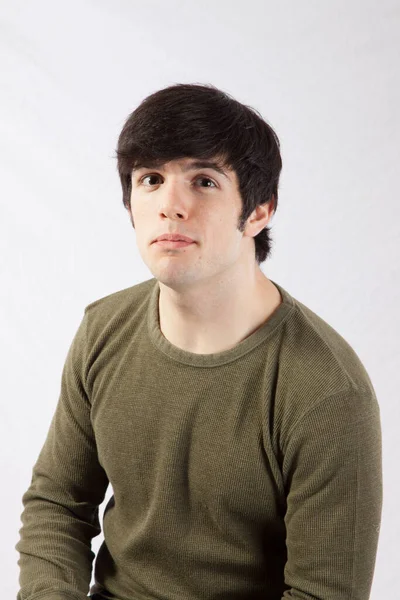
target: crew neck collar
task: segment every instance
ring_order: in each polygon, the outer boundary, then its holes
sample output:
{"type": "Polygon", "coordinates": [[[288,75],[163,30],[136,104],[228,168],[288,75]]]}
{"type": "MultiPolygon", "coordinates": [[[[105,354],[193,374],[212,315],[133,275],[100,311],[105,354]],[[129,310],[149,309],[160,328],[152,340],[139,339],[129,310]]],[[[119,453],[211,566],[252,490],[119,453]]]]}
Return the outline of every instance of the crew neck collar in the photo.
{"type": "Polygon", "coordinates": [[[194,366],[212,367],[222,365],[237,359],[246,354],[270,337],[277,328],[293,309],[295,305],[293,297],[281,286],[271,279],[270,280],[278,289],[282,297],[282,302],[262,326],[234,347],[225,351],[208,354],[203,354],[193,353],[182,349],[174,345],[165,337],[161,331],[159,321],[159,300],[160,288],[158,280],[155,278],[153,288],[151,289],[148,307],[147,318],[148,330],[151,340],[157,349],[170,358],[183,364],[194,366]]]}

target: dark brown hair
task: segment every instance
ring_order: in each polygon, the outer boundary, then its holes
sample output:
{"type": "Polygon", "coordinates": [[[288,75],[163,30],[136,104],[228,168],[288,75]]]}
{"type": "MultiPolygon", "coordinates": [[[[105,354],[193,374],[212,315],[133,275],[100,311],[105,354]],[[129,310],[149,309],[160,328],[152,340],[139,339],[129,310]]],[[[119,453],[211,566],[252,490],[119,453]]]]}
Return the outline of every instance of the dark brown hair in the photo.
{"type": "MultiPolygon", "coordinates": [[[[236,171],[243,207],[238,224],[239,231],[243,231],[247,220],[257,206],[272,201],[276,213],[278,201],[278,186],[282,163],[278,137],[271,127],[254,108],[240,103],[231,96],[212,85],[198,84],[177,84],[157,91],[144,99],[141,103],[128,117],[119,136],[116,155],[123,194],[123,205],[129,210],[130,204],[132,170],[148,163],[162,165],[170,161],[184,158],[217,159],[218,165],[236,171]]],[[[271,252],[270,228],[266,227],[255,236],[255,257],[258,264],[266,260],[271,252]]]]}

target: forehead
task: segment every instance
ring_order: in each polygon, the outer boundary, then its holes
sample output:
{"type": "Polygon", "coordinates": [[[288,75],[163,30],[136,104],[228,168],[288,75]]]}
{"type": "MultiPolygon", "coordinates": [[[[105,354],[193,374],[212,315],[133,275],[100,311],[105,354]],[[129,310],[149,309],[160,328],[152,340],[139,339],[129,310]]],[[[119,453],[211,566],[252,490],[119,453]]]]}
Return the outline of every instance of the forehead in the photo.
{"type": "Polygon", "coordinates": [[[228,179],[230,179],[230,174],[233,174],[233,171],[221,165],[217,160],[193,159],[179,159],[171,161],[170,163],[162,163],[159,161],[147,161],[146,164],[138,164],[132,171],[133,174],[143,169],[151,169],[168,170],[169,165],[177,165],[183,173],[193,170],[205,169],[206,168],[211,169],[222,175],[228,179]]]}

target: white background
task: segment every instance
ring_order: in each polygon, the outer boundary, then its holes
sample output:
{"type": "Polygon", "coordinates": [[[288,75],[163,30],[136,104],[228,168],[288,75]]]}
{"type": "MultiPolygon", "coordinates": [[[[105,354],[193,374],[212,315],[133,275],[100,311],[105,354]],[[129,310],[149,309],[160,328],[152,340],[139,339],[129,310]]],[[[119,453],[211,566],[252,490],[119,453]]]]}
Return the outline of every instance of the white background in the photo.
{"type": "MultiPolygon", "coordinates": [[[[399,542],[398,409],[400,217],[399,202],[400,2],[384,0],[239,2],[209,0],[201,2],[112,0],[58,2],[2,0],[0,11],[0,169],[1,345],[2,383],[0,423],[2,495],[1,598],[14,598],[18,589],[17,544],[23,494],[30,483],[32,468],[45,439],[58,398],[63,362],[86,305],[93,300],[153,277],[138,253],[134,232],[123,204],[114,154],[119,133],[128,114],[150,93],[174,83],[211,83],[258,110],[279,135],[283,162],[278,209],[272,220],[273,257],[261,265],[264,272],[328,322],[351,344],[368,370],[380,404],[383,436],[384,508],[371,600],[394,597],[398,591],[399,542]]],[[[92,541],[95,553],[103,540],[102,534],[92,541]]],[[[112,493],[110,487],[100,514],[112,493]]]]}

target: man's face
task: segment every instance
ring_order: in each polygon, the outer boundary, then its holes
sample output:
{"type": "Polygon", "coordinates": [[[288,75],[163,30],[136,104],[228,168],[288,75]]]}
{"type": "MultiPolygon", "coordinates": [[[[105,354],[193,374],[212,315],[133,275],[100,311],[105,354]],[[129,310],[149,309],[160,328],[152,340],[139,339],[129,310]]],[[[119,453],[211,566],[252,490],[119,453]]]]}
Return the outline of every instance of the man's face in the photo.
{"type": "Polygon", "coordinates": [[[238,189],[238,180],[235,172],[226,170],[225,175],[209,167],[194,166],[196,159],[186,158],[165,164],[162,168],[143,167],[132,172],[132,189],[130,203],[131,220],[134,225],[137,239],[138,248],[143,260],[155,278],[167,286],[178,289],[181,284],[184,290],[188,284],[202,281],[219,275],[225,270],[249,263],[249,259],[255,261],[254,242],[248,237],[257,234],[261,228],[260,224],[254,233],[240,232],[237,227],[242,204],[238,189]],[[169,247],[152,242],[155,238],[166,233],[179,233],[191,238],[196,242],[183,247],[169,247]]]}

